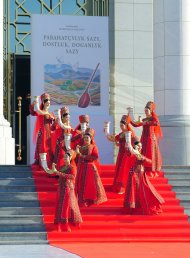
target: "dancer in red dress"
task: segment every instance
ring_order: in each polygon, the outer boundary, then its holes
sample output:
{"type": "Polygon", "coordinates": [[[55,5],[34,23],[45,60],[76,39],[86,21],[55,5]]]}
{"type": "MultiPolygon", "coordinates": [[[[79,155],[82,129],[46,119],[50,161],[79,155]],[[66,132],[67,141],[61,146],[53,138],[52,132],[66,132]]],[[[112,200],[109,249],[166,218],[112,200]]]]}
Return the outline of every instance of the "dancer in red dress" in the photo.
{"type": "Polygon", "coordinates": [[[38,100],[37,98],[29,107],[31,115],[36,116],[36,122],[34,131],[33,138],[36,143],[35,156],[35,165],[40,165],[40,154],[43,153],[47,153],[47,157],[46,155],[48,165],[51,165],[53,160],[52,142],[51,140],[53,132],[55,129],[55,118],[54,114],[49,112],[50,102],[50,95],[47,93],[45,93],[40,96],[41,102],[40,106],[39,107],[38,100]],[[34,110],[34,107],[36,107],[36,110],[34,110]]]}
{"type": "Polygon", "coordinates": [[[76,190],[77,198],[78,196],[78,201],[80,206],[89,206],[93,204],[99,204],[107,201],[107,199],[105,191],[101,181],[95,161],[98,159],[98,151],[97,147],[94,142],[94,137],[95,131],[91,128],[87,128],[84,135],[84,142],[82,146],[77,146],[76,151],[79,155],[79,160],[77,166],[76,190]]]}
{"type": "Polygon", "coordinates": [[[148,172],[149,177],[154,177],[159,176],[159,172],[161,169],[162,164],[162,160],[159,148],[159,138],[162,137],[162,131],[160,125],[160,123],[158,117],[155,112],[155,110],[156,106],[154,102],[150,101],[145,105],[145,110],[146,118],[143,119],[142,122],[132,122],[131,120],[131,124],[135,127],[143,126],[142,135],[141,134],[142,150],[142,154],[146,157],[152,161],[152,163],[144,162],[145,171],[148,172]]]}
{"type": "Polygon", "coordinates": [[[71,152],[66,152],[64,156],[64,162],[65,166],[61,167],[60,171],[54,171],[59,177],[59,182],[57,194],[57,199],[56,203],[55,216],[54,223],[58,225],[58,231],[71,231],[70,226],[69,228],[69,223],[73,224],[75,226],[79,226],[82,221],[82,219],[75,193],[74,187],[75,185],[76,170],[76,166],[73,166],[70,161],[72,157],[72,152],[70,151],[71,152]]]}
{"type": "Polygon", "coordinates": [[[70,123],[70,119],[69,108],[65,106],[60,109],[60,116],[61,121],[58,122],[54,137],[54,142],[56,142],[54,154],[54,159],[53,161],[56,165],[57,170],[59,170],[64,164],[64,160],[63,158],[66,151],[67,153],[67,149],[65,145],[65,135],[68,134],[72,134],[73,130],[74,131],[71,127],[70,123]]]}
{"type": "Polygon", "coordinates": [[[132,143],[137,140],[137,138],[131,128],[129,124],[130,122],[129,117],[125,115],[123,115],[121,119],[120,124],[121,132],[113,138],[113,136],[107,136],[107,140],[114,141],[119,148],[119,149],[116,162],[114,178],[113,185],[113,191],[119,194],[124,194],[125,190],[125,188],[129,172],[131,165],[131,154],[130,152],[126,150],[126,145],[125,132],[127,131],[131,131],[132,133],[132,143]]]}
{"type": "Polygon", "coordinates": [[[142,146],[141,142],[136,141],[138,142],[135,142],[136,149],[138,152],[138,154],[131,154],[134,158],[134,164],[130,171],[126,188],[124,202],[124,207],[126,208],[126,212],[130,214],[144,214],[149,215],[154,214],[158,214],[162,212],[161,204],[163,204],[164,200],[156,190],[149,180],[145,171],[144,170],[144,163],[150,163],[151,165],[151,160],[141,154],[142,146]]]}
{"type": "MultiPolygon", "coordinates": [[[[84,143],[83,136],[84,138],[84,133],[87,127],[88,129],[89,125],[89,117],[86,113],[85,115],[80,115],[79,118],[79,123],[75,129],[74,130],[72,134],[71,143],[71,147],[74,151],[75,150],[77,145],[81,145],[80,146],[84,143]]],[[[78,162],[78,156],[77,154],[75,159],[76,165],[78,162]]]]}

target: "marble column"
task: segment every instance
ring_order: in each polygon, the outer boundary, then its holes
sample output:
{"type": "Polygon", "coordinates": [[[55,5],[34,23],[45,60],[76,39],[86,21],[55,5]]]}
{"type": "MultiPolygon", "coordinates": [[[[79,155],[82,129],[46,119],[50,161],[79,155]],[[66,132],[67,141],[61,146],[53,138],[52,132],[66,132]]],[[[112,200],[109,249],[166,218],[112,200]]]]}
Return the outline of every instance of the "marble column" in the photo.
{"type": "MultiPolygon", "coordinates": [[[[121,116],[127,112],[127,107],[133,107],[135,117],[138,119],[138,116],[144,117],[144,107],[146,102],[153,99],[153,49],[152,51],[153,43],[152,41],[153,37],[153,24],[152,20],[153,10],[153,5],[152,0],[109,0],[109,27],[110,59],[110,112],[114,118],[114,132],[116,133],[120,132],[120,122],[121,116]]],[[[135,128],[135,132],[139,137],[142,132],[142,128],[135,128]]],[[[115,159],[119,148],[115,147],[115,159]]]]}
{"type": "Polygon", "coordinates": [[[12,137],[12,128],[10,127],[10,123],[4,118],[3,111],[3,1],[1,1],[0,4],[0,165],[11,165],[15,164],[15,141],[12,137]]]}
{"type": "Polygon", "coordinates": [[[154,91],[155,101],[157,104],[157,110],[163,130],[164,138],[160,143],[163,159],[165,165],[190,165],[190,68],[190,0],[154,0],[153,3],[154,16],[153,14],[154,32],[153,40],[154,44],[154,91]]]}

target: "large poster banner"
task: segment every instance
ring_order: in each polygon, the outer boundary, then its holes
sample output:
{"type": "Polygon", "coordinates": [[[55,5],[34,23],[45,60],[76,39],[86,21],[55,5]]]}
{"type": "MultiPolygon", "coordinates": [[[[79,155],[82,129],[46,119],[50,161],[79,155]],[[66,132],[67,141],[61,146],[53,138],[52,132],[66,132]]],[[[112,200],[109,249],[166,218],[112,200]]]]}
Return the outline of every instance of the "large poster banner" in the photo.
{"type": "Polygon", "coordinates": [[[85,112],[102,113],[108,113],[109,66],[108,43],[108,17],[67,16],[55,15],[40,15],[34,14],[32,17],[32,35],[31,58],[31,83],[32,87],[31,92],[32,95],[39,95],[43,92],[48,92],[51,96],[51,105],[66,105],[71,107],[71,109],[82,108],[86,108],[85,112]]]}
{"type": "MultiPolygon", "coordinates": [[[[73,127],[79,123],[78,116],[82,114],[88,114],[90,117],[90,126],[96,130],[96,135],[95,139],[99,148],[100,160],[103,163],[113,163],[113,146],[107,142],[103,134],[103,124],[105,120],[113,120],[109,115],[109,55],[108,32],[108,17],[71,16],[57,15],[44,15],[32,14],[31,33],[31,96],[38,96],[45,92],[49,93],[51,97],[51,112],[63,106],[68,106],[71,114],[71,120],[73,127]]],[[[30,136],[30,151],[28,163],[32,163],[33,160],[34,146],[32,142],[32,129],[34,122],[31,117],[29,123],[30,136]]]]}

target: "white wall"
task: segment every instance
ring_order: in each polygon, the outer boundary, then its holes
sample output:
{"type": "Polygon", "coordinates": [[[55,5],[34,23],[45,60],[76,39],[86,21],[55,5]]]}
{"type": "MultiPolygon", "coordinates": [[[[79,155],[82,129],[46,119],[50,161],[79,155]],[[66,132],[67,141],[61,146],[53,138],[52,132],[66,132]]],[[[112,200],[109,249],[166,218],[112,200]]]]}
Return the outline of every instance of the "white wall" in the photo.
{"type": "MultiPolygon", "coordinates": [[[[126,108],[129,106],[133,106],[136,118],[140,115],[144,116],[144,107],[147,101],[153,100],[153,5],[152,0],[110,0],[110,55],[111,71],[110,88],[111,106],[110,111],[114,113],[115,117],[115,131],[119,133],[119,122],[122,115],[126,113],[126,108]]],[[[141,133],[141,129],[135,131],[139,136],[141,133]]]]}

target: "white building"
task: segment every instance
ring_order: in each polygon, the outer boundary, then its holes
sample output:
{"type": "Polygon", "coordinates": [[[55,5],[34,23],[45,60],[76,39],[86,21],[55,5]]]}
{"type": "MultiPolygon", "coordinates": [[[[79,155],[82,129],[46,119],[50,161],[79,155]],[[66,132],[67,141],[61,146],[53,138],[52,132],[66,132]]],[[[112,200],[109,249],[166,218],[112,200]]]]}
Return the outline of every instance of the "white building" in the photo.
{"type": "MultiPolygon", "coordinates": [[[[171,165],[190,165],[190,159],[189,155],[190,145],[189,141],[190,139],[190,83],[188,65],[190,62],[190,0],[109,0],[110,67],[110,112],[114,117],[114,130],[118,132],[121,115],[126,113],[126,107],[133,106],[136,117],[144,115],[144,107],[147,101],[154,100],[158,106],[156,111],[159,116],[164,136],[160,144],[164,164],[171,165]]],[[[0,149],[1,153],[0,164],[13,164],[15,154],[13,150],[14,140],[11,135],[11,127],[5,120],[3,116],[3,62],[1,59],[0,82],[0,149]]],[[[3,1],[1,1],[0,25],[1,31],[1,35],[3,34],[3,1]]],[[[0,48],[2,56],[3,48],[3,41],[1,36],[1,42],[0,48]]],[[[138,134],[142,132],[139,129],[138,134]]]]}

